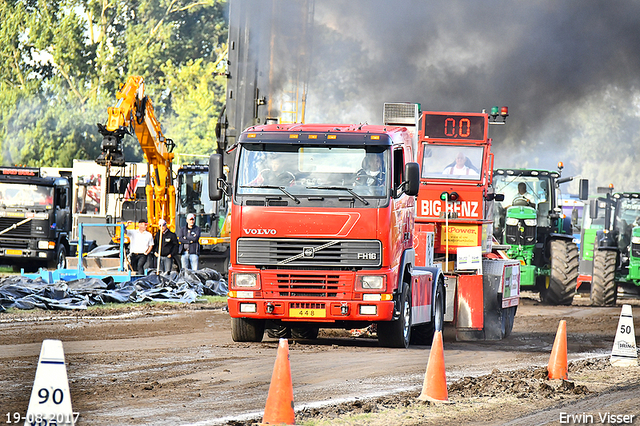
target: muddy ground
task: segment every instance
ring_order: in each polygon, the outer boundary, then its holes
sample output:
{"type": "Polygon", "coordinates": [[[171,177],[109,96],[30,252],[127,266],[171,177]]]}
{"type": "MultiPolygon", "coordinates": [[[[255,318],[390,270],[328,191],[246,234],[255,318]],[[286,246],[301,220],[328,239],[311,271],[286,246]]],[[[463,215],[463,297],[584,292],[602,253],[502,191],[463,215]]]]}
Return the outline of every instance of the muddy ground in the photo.
{"type": "MultiPolygon", "coordinates": [[[[380,348],[373,337],[353,337],[345,331],[324,330],[315,342],[290,342],[290,358],[297,424],[348,425],[499,424],[529,425],[568,424],[571,415],[586,415],[575,424],[622,424],[634,416],[632,424],[640,424],[640,367],[612,368],[608,362],[620,314],[620,307],[590,308],[579,298],[569,307],[545,307],[532,298],[524,300],[518,311],[512,336],[500,342],[457,342],[449,338],[445,340],[445,359],[449,397],[453,404],[422,403],[416,399],[421,390],[430,348],[418,346],[404,350],[380,348]],[[547,380],[545,370],[560,319],[567,320],[569,368],[569,381],[547,380]]],[[[261,344],[236,343],[231,340],[229,318],[222,304],[198,303],[187,305],[146,305],[75,312],[35,311],[0,314],[0,422],[8,423],[6,413],[26,412],[42,340],[50,338],[63,340],[74,411],[80,412],[80,424],[108,425],[173,424],[214,424],[247,425],[261,420],[275,360],[277,341],[266,337],[261,344]]],[[[640,308],[633,300],[636,316],[640,308]]]]}

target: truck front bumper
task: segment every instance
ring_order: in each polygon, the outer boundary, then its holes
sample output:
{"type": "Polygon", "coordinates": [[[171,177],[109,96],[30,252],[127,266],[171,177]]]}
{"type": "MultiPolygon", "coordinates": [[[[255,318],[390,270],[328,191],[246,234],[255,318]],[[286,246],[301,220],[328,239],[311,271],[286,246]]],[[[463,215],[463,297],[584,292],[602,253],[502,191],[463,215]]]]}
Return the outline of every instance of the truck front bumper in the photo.
{"type": "Polygon", "coordinates": [[[46,261],[53,260],[55,256],[54,250],[44,250],[26,249],[22,249],[4,248],[0,247],[0,257],[8,258],[23,259],[27,260],[32,259],[37,259],[42,261],[46,261]]]}
{"type": "Polygon", "coordinates": [[[392,320],[394,311],[394,301],[386,301],[343,300],[337,301],[315,300],[265,299],[231,297],[227,299],[230,316],[234,318],[247,318],[277,320],[297,322],[307,322],[330,323],[340,321],[358,321],[371,322],[392,320]]]}

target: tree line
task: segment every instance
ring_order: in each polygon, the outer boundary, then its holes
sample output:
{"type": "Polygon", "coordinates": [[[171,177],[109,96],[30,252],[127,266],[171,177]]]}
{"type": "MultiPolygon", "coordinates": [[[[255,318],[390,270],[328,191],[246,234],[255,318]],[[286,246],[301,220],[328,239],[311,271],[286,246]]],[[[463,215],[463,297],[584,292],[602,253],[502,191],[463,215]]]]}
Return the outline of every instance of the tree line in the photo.
{"type": "MultiPolygon", "coordinates": [[[[117,91],[130,75],[139,75],[145,78],[145,92],[151,99],[166,136],[175,140],[177,153],[208,154],[216,147],[215,125],[224,100],[227,39],[227,0],[0,0],[0,137],[3,165],[72,167],[73,159],[94,159],[99,155],[101,138],[95,123],[105,123],[108,117],[107,108],[115,104],[117,91]]],[[[142,152],[133,137],[126,137],[125,152],[127,161],[142,161],[142,152]]]]}

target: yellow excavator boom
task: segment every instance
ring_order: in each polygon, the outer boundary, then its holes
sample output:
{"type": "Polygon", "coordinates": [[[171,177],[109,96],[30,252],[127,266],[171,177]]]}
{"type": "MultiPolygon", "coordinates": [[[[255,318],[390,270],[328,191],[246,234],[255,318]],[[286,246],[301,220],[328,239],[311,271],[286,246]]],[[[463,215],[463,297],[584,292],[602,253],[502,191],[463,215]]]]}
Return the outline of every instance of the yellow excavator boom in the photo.
{"type": "Polygon", "coordinates": [[[175,214],[176,210],[175,199],[175,189],[173,185],[172,164],[174,157],[172,152],[174,145],[173,141],[164,136],[160,124],[156,118],[151,100],[144,93],[144,81],[142,76],[130,76],[116,94],[116,105],[108,108],[108,119],[106,125],[98,124],[99,131],[103,136],[101,147],[102,152],[96,162],[109,168],[113,166],[120,167],[125,165],[125,161],[122,142],[125,135],[135,135],[142,149],[145,160],[148,166],[147,180],[145,191],[147,199],[147,214],[150,231],[155,234],[158,229],[158,221],[165,218],[171,230],[175,232],[175,214]]]}

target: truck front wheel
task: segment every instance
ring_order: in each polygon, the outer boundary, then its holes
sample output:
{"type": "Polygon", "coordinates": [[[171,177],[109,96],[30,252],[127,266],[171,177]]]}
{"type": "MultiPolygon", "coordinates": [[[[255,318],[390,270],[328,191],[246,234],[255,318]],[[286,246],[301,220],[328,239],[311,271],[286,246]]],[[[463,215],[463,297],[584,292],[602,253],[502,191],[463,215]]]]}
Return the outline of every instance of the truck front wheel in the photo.
{"type": "Polygon", "coordinates": [[[55,256],[48,266],[52,269],[65,269],[67,265],[66,258],[67,253],[64,245],[60,244],[56,250],[55,256]]]}
{"type": "Polygon", "coordinates": [[[263,338],[265,327],[265,321],[257,319],[237,318],[231,318],[231,332],[233,341],[238,342],[261,342],[263,338]]]}
{"type": "Polygon", "coordinates": [[[577,283],[579,260],[579,254],[576,244],[568,240],[558,239],[551,241],[550,247],[550,255],[551,259],[549,283],[548,288],[544,289],[541,295],[541,299],[545,303],[553,305],[572,305],[577,283]]]}
{"type": "Polygon", "coordinates": [[[617,297],[617,287],[615,281],[615,277],[616,259],[617,255],[615,251],[607,250],[594,250],[594,260],[593,277],[591,287],[590,301],[592,306],[615,306],[617,297]]]}
{"type": "Polygon", "coordinates": [[[398,307],[400,311],[400,315],[396,320],[390,321],[379,322],[377,327],[379,345],[387,347],[402,348],[408,348],[410,342],[411,332],[411,299],[410,286],[404,282],[403,290],[399,298],[399,303],[398,307]]]}

